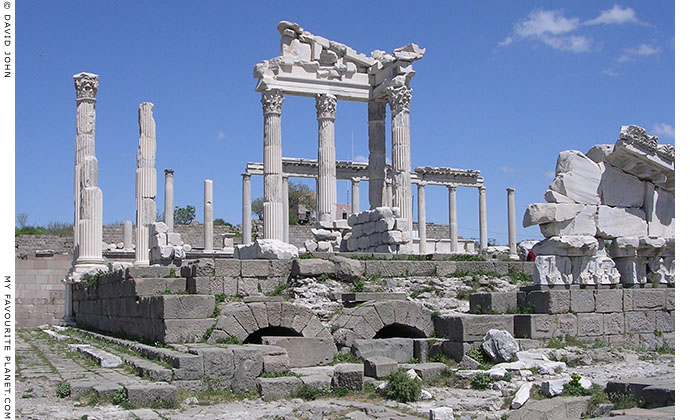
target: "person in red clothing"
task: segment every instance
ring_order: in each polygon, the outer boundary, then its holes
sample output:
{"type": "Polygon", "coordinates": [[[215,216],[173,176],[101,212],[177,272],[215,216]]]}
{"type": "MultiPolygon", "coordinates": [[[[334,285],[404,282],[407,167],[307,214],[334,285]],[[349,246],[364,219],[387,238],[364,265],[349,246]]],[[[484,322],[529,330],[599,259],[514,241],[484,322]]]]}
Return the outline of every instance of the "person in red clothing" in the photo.
{"type": "Polygon", "coordinates": [[[526,258],[526,261],[534,261],[536,257],[533,251],[531,250],[530,250],[526,258]]]}

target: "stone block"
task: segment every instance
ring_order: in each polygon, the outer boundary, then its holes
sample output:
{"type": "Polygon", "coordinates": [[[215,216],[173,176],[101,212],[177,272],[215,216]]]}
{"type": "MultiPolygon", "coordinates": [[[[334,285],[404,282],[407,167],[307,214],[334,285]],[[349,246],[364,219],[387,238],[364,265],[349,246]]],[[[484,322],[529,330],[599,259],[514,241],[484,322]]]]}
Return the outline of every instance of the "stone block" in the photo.
{"type": "Polygon", "coordinates": [[[598,336],[603,335],[603,314],[593,313],[581,313],[577,314],[578,326],[578,336],[598,336]]]}
{"type": "Polygon", "coordinates": [[[639,257],[622,257],[620,258],[615,258],[616,269],[618,270],[621,276],[621,283],[628,285],[636,285],[643,284],[647,282],[646,276],[647,258],[639,257]]]}
{"type": "Polygon", "coordinates": [[[414,356],[414,350],[413,339],[409,338],[389,338],[387,339],[356,339],[352,345],[352,353],[358,358],[364,360],[373,357],[387,357],[392,359],[399,363],[408,363],[414,356]]]}
{"type": "Polygon", "coordinates": [[[289,357],[290,364],[290,368],[298,367],[329,365],[333,360],[333,356],[337,350],[332,339],[316,337],[289,337],[267,336],[263,338],[263,344],[281,347],[285,349],[289,357]]]}
{"type": "Polygon", "coordinates": [[[675,308],[675,290],[674,288],[670,288],[666,290],[666,309],[670,310],[674,310],[675,308]]]}
{"type": "Polygon", "coordinates": [[[398,362],[390,358],[382,356],[375,356],[364,359],[364,376],[380,379],[385,377],[391,374],[398,369],[398,362]]]}
{"type": "Polygon", "coordinates": [[[457,340],[467,342],[481,341],[487,332],[492,329],[504,330],[514,336],[514,330],[513,315],[463,315],[461,318],[461,326],[462,332],[461,337],[448,336],[452,340],[457,340]]]}
{"type": "Polygon", "coordinates": [[[364,373],[362,364],[337,364],[334,370],[332,380],[332,388],[345,388],[354,391],[358,391],[362,390],[363,384],[364,373]]]}
{"type": "Polygon", "coordinates": [[[269,277],[269,260],[241,260],[241,277],[269,277]]]}
{"type": "Polygon", "coordinates": [[[570,292],[571,305],[570,310],[575,313],[582,312],[595,312],[595,305],[594,290],[584,290],[572,289],[570,292]]]}
{"type": "Polygon", "coordinates": [[[311,258],[309,259],[297,259],[292,262],[292,271],[291,273],[293,277],[309,277],[316,278],[323,274],[328,275],[335,275],[335,264],[331,261],[325,260],[323,259],[311,258]]]}
{"type": "Polygon", "coordinates": [[[645,184],[635,176],[626,173],[621,170],[616,168],[605,162],[601,162],[600,166],[602,170],[601,182],[598,191],[601,198],[602,204],[614,207],[642,207],[644,203],[645,193],[645,184]]]}
{"type": "Polygon", "coordinates": [[[650,236],[671,237],[675,237],[675,195],[660,188],[654,186],[650,183],[646,183],[646,188],[644,208],[649,229],[648,233],[650,236]]]}
{"type": "Polygon", "coordinates": [[[645,219],[645,212],[641,209],[635,208],[612,207],[601,205],[598,209],[595,219],[597,228],[597,237],[607,239],[612,239],[623,236],[643,236],[647,235],[647,223],[645,219]]]}
{"type": "Polygon", "coordinates": [[[517,292],[492,292],[488,293],[474,293],[470,295],[469,304],[470,302],[470,313],[478,314],[479,313],[485,314],[496,313],[505,313],[516,310],[518,306],[517,292]]]}
{"type": "Polygon", "coordinates": [[[631,311],[629,312],[625,312],[625,333],[654,333],[656,326],[656,315],[654,311],[631,311]]]}
{"type": "Polygon", "coordinates": [[[602,313],[623,312],[623,290],[619,289],[597,289],[595,292],[595,311],[602,313]]]}
{"type": "Polygon", "coordinates": [[[192,319],[207,318],[212,315],[215,305],[215,300],[213,296],[205,295],[166,295],[162,296],[156,296],[154,299],[162,301],[162,319],[192,319]]]}
{"type": "Polygon", "coordinates": [[[100,349],[87,344],[69,344],[68,347],[70,350],[78,352],[98,363],[100,367],[106,368],[119,367],[122,363],[122,359],[117,356],[100,349]]]}
{"type": "Polygon", "coordinates": [[[124,387],[126,391],[129,402],[135,407],[148,406],[162,403],[160,402],[171,403],[176,402],[177,394],[177,390],[175,386],[165,383],[152,383],[150,384],[125,384],[124,387]]]}
{"type": "Polygon", "coordinates": [[[603,316],[603,330],[605,335],[621,335],[625,333],[624,314],[620,312],[615,313],[605,313],[603,316]]]}
{"type": "Polygon", "coordinates": [[[610,347],[615,348],[621,347],[622,348],[636,349],[639,345],[639,334],[623,334],[621,335],[611,335],[606,337],[608,343],[610,347]]]}
{"type": "Polygon", "coordinates": [[[548,256],[552,255],[561,256],[586,256],[595,255],[598,248],[598,240],[593,236],[573,236],[567,235],[565,236],[555,236],[542,240],[533,246],[532,250],[536,256],[548,256]]]}
{"type": "Polygon", "coordinates": [[[241,262],[240,260],[224,258],[222,259],[219,258],[215,260],[215,272],[216,276],[221,277],[239,277],[241,274],[241,262]]]}
{"type": "Polygon", "coordinates": [[[223,277],[194,277],[186,279],[186,290],[192,294],[215,295],[219,295],[224,293],[224,281],[223,277]]]}
{"type": "Polygon", "coordinates": [[[259,393],[264,400],[270,400],[290,397],[292,395],[296,394],[303,384],[303,383],[299,378],[287,376],[289,377],[265,378],[258,378],[256,382],[258,387],[259,393]]]}
{"type": "Polygon", "coordinates": [[[322,374],[318,374],[312,375],[303,376],[300,378],[305,385],[313,387],[323,391],[330,389],[332,378],[333,377],[328,375],[322,374]]]}
{"type": "Polygon", "coordinates": [[[578,322],[576,314],[559,314],[554,316],[555,322],[555,329],[552,335],[562,337],[566,336],[570,336],[572,337],[577,336],[578,330],[578,322]]]}
{"type": "Polygon", "coordinates": [[[595,256],[571,257],[573,283],[583,285],[603,285],[616,284],[620,283],[620,274],[615,266],[615,262],[609,257],[601,255],[595,256]]]}
{"type": "Polygon", "coordinates": [[[454,420],[453,409],[449,407],[439,407],[430,409],[429,416],[429,420],[454,420]]]}
{"type": "Polygon", "coordinates": [[[671,332],[675,331],[675,311],[655,311],[656,325],[656,331],[667,332],[671,332]]]}
{"type": "Polygon", "coordinates": [[[562,222],[574,219],[578,214],[584,210],[585,206],[582,204],[566,204],[544,203],[535,203],[527,205],[528,206],[523,217],[523,227],[528,227],[534,225],[539,225],[549,223],[562,222]]]}
{"type": "Polygon", "coordinates": [[[232,388],[235,393],[244,393],[256,389],[256,378],[261,374],[263,367],[263,351],[255,348],[238,345],[228,346],[233,348],[235,372],[232,382],[232,388]]]}
{"type": "MultiPolygon", "coordinates": [[[[597,206],[591,205],[587,205],[573,218],[568,220],[545,223],[539,225],[541,233],[547,238],[555,236],[572,235],[585,235],[594,236],[596,233],[596,225],[595,218],[597,206]]],[[[558,206],[568,206],[568,204],[558,204],[558,206]]]]}
{"type": "Polygon", "coordinates": [[[573,150],[569,150],[560,152],[557,162],[556,169],[556,177],[549,187],[549,189],[567,197],[573,200],[577,203],[588,204],[600,204],[600,199],[598,193],[598,189],[601,179],[601,168],[581,152],[573,150]]]}
{"type": "Polygon", "coordinates": [[[238,295],[239,277],[222,277],[223,287],[223,292],[227,296],[234,296],[238,295]]]}
{"type": "Polygon", "coordinates": [[[571,260],[569,257],[550,255],[544,256],[537,256],[535,260],[533,276],[534,284],[539,285],[560,285],[571,284],[573,281],[571,260]]]}
{"type": "Polygon", "coordinates": [[[160,337],[161,341],[169,343],[197,342],[203,340],[204,333],[215,324],[216,320],[215,318],[207,318],[203,319],[168,319],[164,320],[162,325],[158,324],[158,325],[155,324],[151,327],[161,326],[164,330],[164,335],[160,337]]]}
{"type": "Polygon", "coordinates": [[[661,309],[665,306],[667,293],[666,289],[661,288],[657,289],[632,289],[633,293],[633,310],[639,311],[640,310],[650,310],[661,309]]]}
{"type": "Polygon", "coordinates": [[[518,338],[539,339],[547,339],[553,337],[556,327],[556,323],[554,315],[544,314],[531,314],[527,315],[515,315],[514,319],[515,325],[515,332],[514,336],[518,338]]]}
{"type": "Polygon", "coordinates": [[[137,296],[154,296],[163,294],[167,289],[167,279],[160,277],[162,278],[135,278],[133,279],[135,290],[137,296]]]}
{"type": "Polygon", "coordinates": [[[623,311],[625,312],[634,310],[633,309],[633,293],[634,289],[624,289],[623,292],[623,311]]]}
{"type": "Polygon", "coordinates": [[[169,267],[143,266],[131,266],[126,268],[126,278],[163,278],[168,275],[170,271],[169,267]]]}
{"type": "Polygon", "coordinates": [[[535,313],[543,313],[547,314],[566,313],[570,311],[571,299],[569,290],[535,290],[528,293],[526,302],[534,307],[535,313]]]}

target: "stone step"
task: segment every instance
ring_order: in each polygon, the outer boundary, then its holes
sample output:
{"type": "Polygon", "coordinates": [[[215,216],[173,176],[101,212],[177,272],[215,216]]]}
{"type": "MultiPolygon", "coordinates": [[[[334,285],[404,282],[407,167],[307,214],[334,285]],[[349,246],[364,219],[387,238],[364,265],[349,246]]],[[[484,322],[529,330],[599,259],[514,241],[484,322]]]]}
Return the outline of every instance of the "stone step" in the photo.
{"type": "Polygon", "coordinates": [[[46,330],[42,330],[43,332],[52,338],[56,339],[58,341],[63,341],[70,340],[71,337],[66,336],[61,334],[59,334],[53,331],[45,329],[46,330]]]}
{"type": "Polygon", "coordinates": [[[122,358],[124,362],[134,368],[139,376],[150,380],[154,382],[172,382],[173,378],[173,372],[172,370],[145,359],[130,355],[123,355],[122,358]]]}
{"type": "Polygon", "coordinates": [[[593,418],[590,420],[601,420],[615,418],[615,420],[668,420],[675,419],[675,406],[667,406],[669,407],[664,407],[652,409],[648,409],[636,407],[630,409],[612,410],[609,417],[599,417],[593,418]]]}
{"type": "Polygon", "coordinates": [[[136,407],[148,406],[161,403],[162,402],[172,403],[176,401],[177,395],[177,389],[175,386],[165,383],[147,383],[149,384],[124,385],[129,402],[136,407]]]}
{"type": "Polygon", "coordinates": [[[115,355],[98,348],[92,346],[88,344],[69,344],[68,348],[73,351],[76,351],[97,362],[101,367],[108,368],[119,367],[123,363],[121,358],[115,355]]]}
{"type": "Polygon", "coordinates": [[[674,378],[662,377],[650,377],[646,378],[628,378],[609,381],[606,386],[606,393],[618,393],[632,395],[635,399],[644,401],[645,407],[650,408],[654,408],[675,405],[675,385],[674,378]]]}
{"type": "Polygon", "coordinates": [[[344,293],[340,296],[343,302],[353,303],[370,301],[375,300],[406,300],[406,293],[388,293],[366,292],[355,292],[353,293],[344,293]]]}

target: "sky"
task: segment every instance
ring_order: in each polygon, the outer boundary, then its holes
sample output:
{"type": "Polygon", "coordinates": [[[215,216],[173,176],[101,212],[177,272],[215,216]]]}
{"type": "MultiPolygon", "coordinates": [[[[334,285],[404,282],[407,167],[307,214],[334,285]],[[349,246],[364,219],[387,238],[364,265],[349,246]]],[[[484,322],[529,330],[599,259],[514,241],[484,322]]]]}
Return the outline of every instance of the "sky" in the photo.
{"type": "MultiPolygon", "coordinates": [[[[262,162],[263,115],[252,68],[256,63],[280,55],[280,36],[275,28],[281,20],[295,21],[308,31],[345,44],[367,55],[377,48],[388,52],[412,42],[427,50],[423,59],[414,63],[416,74],[411,83],[411,166],[439,166],[480,170],[487,186],[488,235],[499,244],[507,243],[506,188],[515,188],[519,240],[543,238],[537,227],[522,229],[522,214],[529,203],[540,202],[553,177],[558,152],[565,150],[587,151],[592,145],[616,142],[621,125],[639,124],[665,143],[675,144],[675,18],[673,1],[569,1],[397,2],[392,6],[384,2],[204,2],[199,5],[178,1],[132,1],[104,2],[68,1],[27,1],[17,4],[15,173],[16,179],[15,213],[27,213],[29,225],[73,221],[73,173],[75,138],[75,93],[72,75],[84,71],[100,74],[96,111],[96,152],[99,162],[99,185],[103,192],[104,224],[135,220],[135,175],[138,138],[137,107],[143,101],[153,102],[157,130],[158,208],[163,210],[164,168],[175,169],[175,205],[195,205],[199,221],[203,215],[203,179],[214,180],[214,217],[241,224],[241,175],[247,162],[262,162]]],[[[286,96],[282,116],[283,157],[317,158],[317,122],[313,98],[286,96]]],[[[367,160],[367,104],[339,101],[335,120],[337,160],[367,160]]],[[[457,192],[459,235],[478,238],[478,190],[465,188],[457,192]]],[[[427,222],[448,224],[448,193],[444,187],[427,187],[427,222]]],[[[338,202],[348,202],[349,182],[338,181],[338,202]]],[[[252,177],[252,199],[262,196],[262,177],[252,177]]],[[[360,186],[363,208],[367,202],[365,182],[360,186]]],[[[390,157],[390,120],[387,124],[387,152],[390,157]]]]}

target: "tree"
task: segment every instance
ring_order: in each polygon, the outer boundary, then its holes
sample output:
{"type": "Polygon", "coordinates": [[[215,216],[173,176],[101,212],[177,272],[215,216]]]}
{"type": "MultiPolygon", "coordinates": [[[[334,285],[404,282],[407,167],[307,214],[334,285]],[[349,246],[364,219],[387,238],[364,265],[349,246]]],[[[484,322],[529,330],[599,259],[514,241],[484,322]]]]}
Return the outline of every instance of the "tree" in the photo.
{"type": "Polygon", "coordinates": [[[252,201],[251,206],[252,213],[256,215],[259,220],[263,220],[263,196],[252,201]]]}
{"type": "Polygon", "coordinates": [[[189,225],[195,218],[195,213],[196,211],[194,206],[189,205],[183,208],[176,206],[174,212],[174,223],[182,225],[189,225]]]}
{"type": "Polygon", "coordinates": [[[289,182],[288,187],[289,207],[291,216],[290,217],[290,224],[297,224],[299,217],[298,213],[299,205],[303,205],[311,214],[316,214],[316,199],[315,192],[306,185],[301,183],[297,183],[289,182]],[[292,214],[294,214],[294,219],[292,215],[292,214]]]}
{"type": "Polygon", "coordinates": [[[221,218],[218,218],[213,221],[213,225],[218,225],[222,226],[226,225],[231,226],[233,225],[225,221],[221,218]]]}
{"type": "Polygon", "coordinates": [[[28,215],[25,213],[20,213],[16,215],[16,220],[20,228],[24,228],[25,227],[28,220],[28,215]]]}

